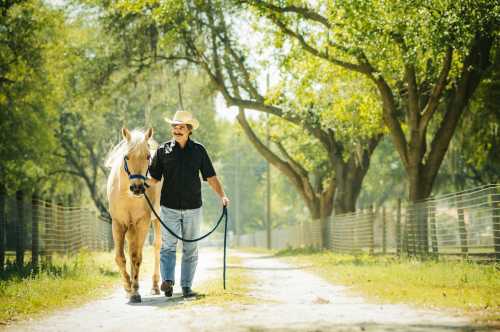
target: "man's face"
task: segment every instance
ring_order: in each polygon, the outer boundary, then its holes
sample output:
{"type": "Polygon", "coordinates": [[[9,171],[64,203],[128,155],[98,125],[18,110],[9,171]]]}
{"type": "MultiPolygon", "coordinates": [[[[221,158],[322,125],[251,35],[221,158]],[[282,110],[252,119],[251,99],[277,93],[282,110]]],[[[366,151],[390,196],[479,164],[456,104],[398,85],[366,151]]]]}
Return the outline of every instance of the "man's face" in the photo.
{"type": "Polygon", "coordinates": [[[188,125],[182,124],[172,124],[171,127],[171,131],[174,138],[177,142],[182,142],[187,141],[190,131],[187,126],[188,125]]]}

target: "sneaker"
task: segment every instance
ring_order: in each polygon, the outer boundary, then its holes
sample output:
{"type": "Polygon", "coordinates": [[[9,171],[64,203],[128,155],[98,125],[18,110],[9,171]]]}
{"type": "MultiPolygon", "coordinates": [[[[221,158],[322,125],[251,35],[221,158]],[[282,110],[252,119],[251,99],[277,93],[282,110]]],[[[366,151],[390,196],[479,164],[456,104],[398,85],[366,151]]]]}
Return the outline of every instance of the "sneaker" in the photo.
{"type": "Polygon", "coordinates": [[[166,297],[171,297],[173,293],[173,281],[170,280],[166,280],[162,282],[160,289],[164,292],[166,297]]]}
{"type": "Polygon", "coordinates": [[[198,293],[194,292],[191,288],[192,287],[182,287],[182,289],[183,297],[187,298],[194,297],[198,296],[198,293]]]}

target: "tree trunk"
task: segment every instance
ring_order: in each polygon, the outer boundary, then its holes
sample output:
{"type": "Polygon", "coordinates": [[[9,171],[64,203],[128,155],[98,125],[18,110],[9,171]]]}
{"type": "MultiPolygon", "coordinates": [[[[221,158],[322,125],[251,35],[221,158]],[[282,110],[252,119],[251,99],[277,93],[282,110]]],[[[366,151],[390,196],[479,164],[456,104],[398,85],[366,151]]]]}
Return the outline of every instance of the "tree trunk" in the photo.
{"type": "Polygon", "coordinates": [[[361,185],[367,170],[362,170],[354,166],[348,167],[351,165],[345,165],[336,167],[336,178],[337,190],[335,194],[335,198],[334,207],[336,216],[337,215],[356,211],[356,202],[361,190],[361,185]]]}
{"type": "Polygon", "coordinates": [[[322,239],[321,247],[324,249],[331,248],[332,244],[331,237],[331,219],[333,208],[333,200],[329,194],[323,193],[321,197],[320,204],[320,219],[322,239]]]}
{"type": "Polygon", "coordinates": [[[428,238],[428,225],[427,202],[423,202],[424,199],[428,198],[432,189],[432,180],[425,176],[423,169],[419,163],[413,163],[408,171],[409,181],[409,192],[410,208],[412,212],[409,217],[408,234],[415,241],[410,241],[409,252],[410,255],[416,255],[427,256],[429,247],[428,238]]]}
{"type": "Polygon", "coordinates": [[[23,268],[24,262],[24,249],[25,251],[24,244],[25,233],[24,220],[24,192],[20,190],[16,192],[16,206],[17,213],[16,228],[16,264],[19,269],[23,268]]]}

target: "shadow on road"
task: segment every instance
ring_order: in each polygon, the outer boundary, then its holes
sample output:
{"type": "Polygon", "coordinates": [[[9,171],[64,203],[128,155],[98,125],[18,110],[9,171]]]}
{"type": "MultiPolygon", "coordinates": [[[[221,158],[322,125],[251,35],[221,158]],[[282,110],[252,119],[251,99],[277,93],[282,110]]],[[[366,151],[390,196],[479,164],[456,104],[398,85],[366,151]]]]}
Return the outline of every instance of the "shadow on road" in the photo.
{"type": "Polygon", "coordinates": [[[181,293],[174,293],[172,297],[168,298],[162,295],[154,296],[156,295],[144,296],[142,298],[142,303],[127,303],[128,305],[133,306],[139,306],[137,307],[144,306],[165,307],[169,307],[182,305],[200,298],[204,296],[202,294],[200,297],[189,299],[185,299],[181,293]]]}
{"type": "MultiPolygon", "coordinates": [[[[254,267],[250,266],[234,265],[229,265],[228,264],[227,269],[241,270],[260,271],[276,271],[297,270],[304,270],[310,268],[312,268],[312,265],[303,266],[277,267],[254,267]]],[[[222,270],[222,267],[216,267],[212,268],[208,268],[207,270],[214,271],[222,270]]]]}
{"type": "Polygon", "coordinates": [[[455,326],[441,325],[425,324],[419,325],[383,324],[375,324],[368,323],[364,324],[340,325],[320,326],[316,326],[308,328],[301,327],[293,328],[277,328],[255,327],[250,327],[247,332],[355,332],[363,331],[368,332],[393,332],[397,331],[414,332],[470,332],[476,331],[479,332],[494,331],[498,331],[495,327],[481,326],[455,326]]]}

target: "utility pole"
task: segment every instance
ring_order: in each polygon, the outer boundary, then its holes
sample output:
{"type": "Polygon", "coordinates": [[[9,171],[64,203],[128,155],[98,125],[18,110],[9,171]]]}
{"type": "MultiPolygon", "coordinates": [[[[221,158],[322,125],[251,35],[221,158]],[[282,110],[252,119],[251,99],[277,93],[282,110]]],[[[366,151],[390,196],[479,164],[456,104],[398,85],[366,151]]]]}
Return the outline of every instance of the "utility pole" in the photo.
{"type": "MultiPolygon", "coordinates": [[[[235,182],[235,210],[234,231],[235,235],[239,235],[241,232],[240,227],[241,229],[240,214],[240,179],[239,175],[240,171],[240,150],[239,146],[240,142],[240,133],[238,132],[236,136],[236,148],[237,146],[236,155],[236,165],[234,173],[235,179],[234,184],[235,182]]],[[[237,246],[240,243],[236,243],[237,246]]]]}
{"type": "MultiPolygon", "coordinates": [[[[267,188],[266,193],[267,191],[266,198],[267,202],[266,207],[266,217],[267,239],[267,248],[270,249],[272,248],[272,238],[271,233],[272,229],[271,220],[271,173],[270,164],[271,163],[267,162],[267,188]]],[[[266,143],[268,148],[270,148],[270,136],[269,119],[269,115],[267,112],[266,117],[266,143]]],[[[267,73],[266,82],[266,90],[269,91],[269,73],[267,73]]]]}

